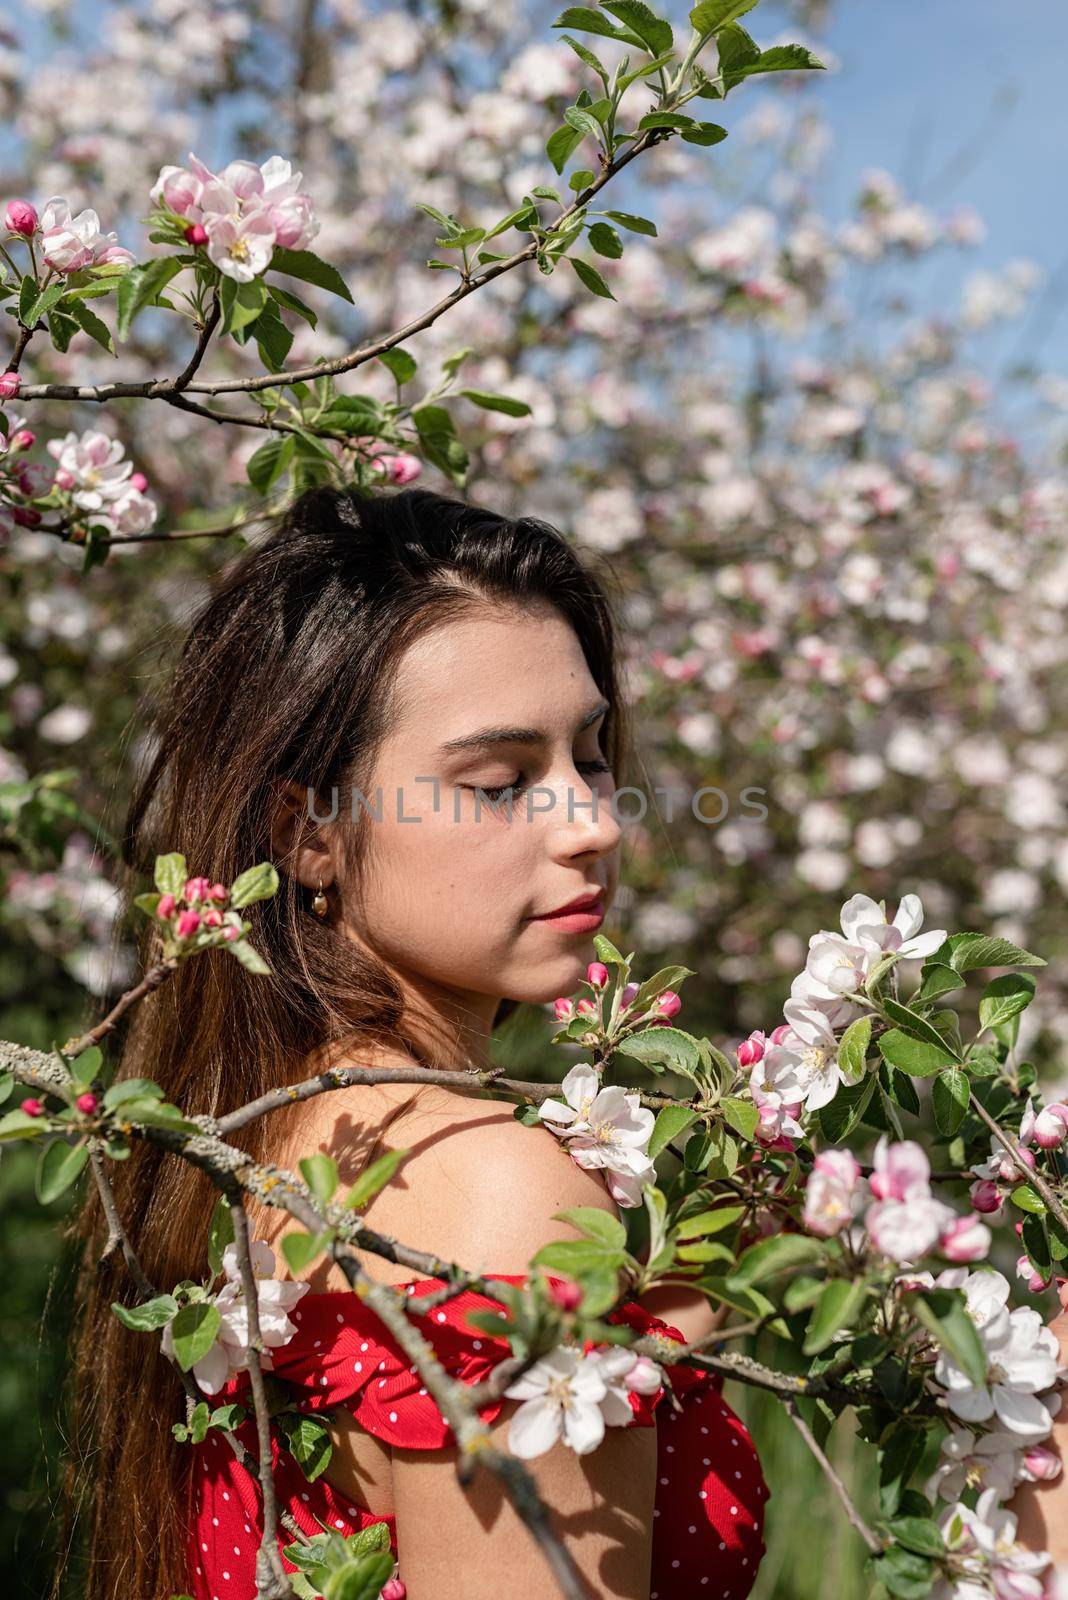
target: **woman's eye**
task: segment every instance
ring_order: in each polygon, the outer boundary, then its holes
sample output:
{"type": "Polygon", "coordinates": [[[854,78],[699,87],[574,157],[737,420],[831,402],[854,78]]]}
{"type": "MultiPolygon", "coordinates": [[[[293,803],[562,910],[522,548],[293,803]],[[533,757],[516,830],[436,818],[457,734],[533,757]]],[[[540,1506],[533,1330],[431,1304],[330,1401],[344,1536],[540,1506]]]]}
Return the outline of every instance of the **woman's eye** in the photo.
{"type": "MultiPolygon", "coordinates": [[[[479,791],[490,802],[495,804],[510,792],[513,799],[525,792],[529,785],[523,773],[519,773],[510,783],[496,786],[474,785],[462,785],[471,792],[479,791]]],[[[606,773],[611,771],[610,763],[601,758],[576,761],[576,767],[581,771],[591,773],[606,773]]]]}

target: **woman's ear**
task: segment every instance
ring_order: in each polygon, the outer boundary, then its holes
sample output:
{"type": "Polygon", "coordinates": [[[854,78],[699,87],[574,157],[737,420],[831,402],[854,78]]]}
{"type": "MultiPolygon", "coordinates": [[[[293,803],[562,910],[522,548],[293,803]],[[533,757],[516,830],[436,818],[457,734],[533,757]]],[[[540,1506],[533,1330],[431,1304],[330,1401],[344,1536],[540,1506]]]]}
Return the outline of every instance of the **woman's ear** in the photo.
{"type": "Polygon", "coordinates": [[[336,879],[336,862],[322,827],[315,823],[310,814],[307,788],[294,780],[282,779],[276,785],[271,827],[271,856],[277,867],[306,888],[328,887],[336,879]]]}

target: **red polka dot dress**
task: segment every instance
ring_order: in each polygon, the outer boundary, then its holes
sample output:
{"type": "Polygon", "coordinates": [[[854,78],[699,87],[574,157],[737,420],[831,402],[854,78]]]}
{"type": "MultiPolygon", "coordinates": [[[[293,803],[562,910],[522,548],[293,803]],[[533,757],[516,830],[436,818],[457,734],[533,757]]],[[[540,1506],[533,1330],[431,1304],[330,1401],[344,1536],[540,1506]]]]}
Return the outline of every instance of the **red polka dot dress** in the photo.
{"type": "MultiPolygon", "coordinates": [[[[749,1432],[722,1398],[720,1378],[682,1365],[668,1368],[682,1411],[674,1412],[663,1388],[648,1397],[631,1392],[632,1426],[658,1426],[658,1464],[653,1531],[650,1600],[745,1600],[764,1551],[763,1524],[768,1491],[749,1432]]],[[[343,1404],[365,1430],[388,1445],[431,1450],[452,1444],[454,1435],[399,1346],[372,1310],[348,1292],[308,1293],[289,1314],[298,1331],[285,1345],[271,1350],[273,1376],[289,1384],[297,1404],[310,1414],[343,1404]]],[[[263,1532],[257,1483],[237,1461],[227,1440],[214,1428],[194,1451],[188,1518],[189,1587],[196,1600],[255,1600],[255,1556],[263,1532]]],[[[348,1534],[384,1521],[403,1580],[403,1550],[398,1550],[394,1516],[371,1514],[320,1478],[310,1483],[288,1451],[281,1451],[272,1432],[272,1455],[278,1503],[310,1537],[327,1527],[348,1534]]],[[[468,1311],[500,1309],[485,1296],[468,1289],[424,1317],[412,1317],[451,1376],[470,1385],[481,1381],[512,1352],[509,1344],[465,1324],[468,1311]]],[[[630,1301],[606,1319],[684,1342],[680,1332],[630,1301]]],[[[214,1397],[216,1404],[248,1399],[248,1375],[242,1371],[214,1397]]],[[[256,1455],[255,1421],[251,1414],[236,1435],[256,1455]]],[[[421,1296],[444,1286],[439,1278],[408,1283],[407,1292],[421,1296]]],[[[498,1400],[480,1409],[482,1420],[493,1423],[505,1402],[498,1400]]],[[[278,1536],[286,1570],[296,1570],[283,1554],[292,1537],[285,1529],[278,1536]]],[[[523,1275],[485,1274],[498,1281],[523,1282],[523,1275]]]]}

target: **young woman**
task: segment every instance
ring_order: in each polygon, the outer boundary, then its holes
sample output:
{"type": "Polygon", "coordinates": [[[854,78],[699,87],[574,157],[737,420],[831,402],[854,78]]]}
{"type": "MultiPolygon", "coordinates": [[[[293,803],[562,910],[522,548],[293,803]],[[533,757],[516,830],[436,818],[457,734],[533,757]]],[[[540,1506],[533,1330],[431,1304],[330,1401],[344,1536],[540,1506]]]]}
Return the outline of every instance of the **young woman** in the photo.
{"type": "MultiPolygon", "coordinates": [[[[516,1006],[574,993],[592,955],[591,933],[616,892],[622,832],[609,802],[627,761],[616,630],[604,588],[555,529],[531,517],[513,520],[421,489],[363,498],[320,487],[302,493],[271,536],[238,558],[195,619],[157,720],[154,754],[132,801],[124,847],[131,874],[150,872],[156,853],[181,850],[191,872],[228,883],[257,860],[278,864],[280,891],[247,911],[272,975],[259,977],[217,952],[187,960],[133,1015],[120,1071],[153,1079],[185,1109],[222,1115],[273,1087],[306,1078],[328,1062],[380,1066],[398,1081],[333,1091],[265,1117],[234,1136],[259,1158],[290,1166],[319,1149],[333,1155],[345,1186],[386,1149],[408,1151],[401,1170],[368,1208],[369,1226],[446,1260],[517,1282],[542,1244],[577,1235],[555,1215],[571,1205],[616,1209],[600,1175],[580,1169],[552,1133],[517,1123],[511,1101],[401,1081],[413,1064],[457,1071],[489,1064],[492,1030],[516,1006]],[[513,810],[490,811],[474,790],[512,791],[513,810]],[[579,899],[594,915],[553,916],[579,899]]],[[[273,1353],[273,1372],[309,1410],[329,1408],[334,1449],[326,1474],[312,1482],[275,1445],[280,1504],[309,1533],[386,1522],[410,1600],[543,1600],[553,1581],[542,1556],[488,1472],[461,1488],[450,1431],[389,1338],[333,1265],[319,1261],[293,1315],[296,1334],[273,1353]]],[[[132,1298],[118,1251],[98,1265],[106,1232],[92,1199],[83,1218],[89,1287],[79,1359],[81,1440],[90,1454],[93,1544],[86,1600],[193,1594],[197,1600],[251,1600],[262,1523],[256,1486],[214,1430],[200,1446],[177,1444],[170,1428],[184,1414],[180,1387],[155,1338],[126,1330],[109,1310],[112,1300],[132,1298]]],[[[633,1425],[608,1427],[598,1448],[580,1456],[560,1442],[528,1464],[592,1596],[745,1596],[760,1562],[765,1488],[749,1437],[708,1376],[674,1368],[683,1407],[672,1415],[660,1391],[633,1425]]],[[[206,1273],[206,1227],[215,1196],[208,1180],[186,1163],[141,1143],[113,1172],[120,1212],[147,1278],[162,1289],[206,1273]]],[[[509,1350],[466,1326],[466,1310],[490,1302],[466,1293],[423,1328],[454,1375],[476,1382],[509,1350]]],[[[622,1309],[631,1325],[694,1339],[713,1325],[703,1296],[661,1292],[622,1309]]],[[[284,1213],[250,1205],[254,1236],[276,1248],[291,1224],[284,1213]]],[[[412,1283],[409,1270],[366,1252],[365,1271],[386,1284],[412,1283]]],[[[484,1415],[502,1445],[517,1402],[507,1399],[484,1415]]],[[[256,1450],[251,1421],[240,1436],[256,1450]]]]}

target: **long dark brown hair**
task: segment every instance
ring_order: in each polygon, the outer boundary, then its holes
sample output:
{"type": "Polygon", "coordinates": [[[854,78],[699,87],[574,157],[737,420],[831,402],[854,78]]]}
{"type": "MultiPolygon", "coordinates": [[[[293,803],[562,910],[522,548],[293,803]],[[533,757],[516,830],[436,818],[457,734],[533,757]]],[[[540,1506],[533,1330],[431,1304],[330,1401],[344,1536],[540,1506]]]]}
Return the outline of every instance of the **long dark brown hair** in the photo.
{"type": "MultiPolygon", "coordinates": [[[[551,605],[574,629],[597,687],[608,701],[603,749],[620,783],[627,747],[610,585],[583,562],[559,531],[535,517],[510,518],[421,488],[371,495],[320,486],[302,492],[263,538],[230,564],[192,622],[171,681],[154,712],[149,756],[130,803],[123,840],[125,900],[151,886],[155,855],[179,850],[191,874],[230,884],[243,869],[271,858],[271,821],[280,781],[290,779],[324,797],[320,815],[328,811],[331,789],[368,793],[376,751],[390,727],[397,667],[404,651],[423,631],[482,607],[551,605]]],[[[361,1038],[405,1042],[402,994],[386,967],[309,909],[310,892],[282,870],[278,894],[243,911],[272,975],[254,975],[220,950],[187,960],[131,1014],[117,1075],[151,1078],[184,1110],[220,1115],[306,1072],[308,1054],[361,1038]]],[[[185,1416],[181,1388],[154,1335],[125,1329],[109,1307],[137,1299],[118,1250],[100,1260],[108,1232],[94,1186],[71,1230],[82,1253],[67,1492],[81,1526],[86,1568],[76,1592],[86,1600],[161,1600],[190,1588],[184,1546],[189,1447],[175,1442],[171,1425],[185,1416]]],[[[148,1279],[161,1290],[205,1272],[207,1223],[216,1197],[209,1178],[179,1158],[137,1140],[129,1159],[108,1164],[121,1217],[148,1279]]],[[[364,837],[361,818],[339,834],[346,871],[358,871],[364,837]]],[[[268,1160],[268,1118],[237,1135],[255,1158],[268,1160]]],[[[143,919],[140,958],[151,961],[152,925],[143,919]]],[[[494,1023],[515,1007],[505,999],[494,1023]]]]}

